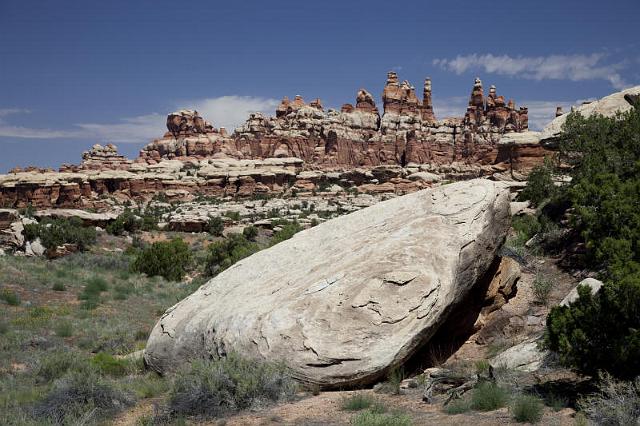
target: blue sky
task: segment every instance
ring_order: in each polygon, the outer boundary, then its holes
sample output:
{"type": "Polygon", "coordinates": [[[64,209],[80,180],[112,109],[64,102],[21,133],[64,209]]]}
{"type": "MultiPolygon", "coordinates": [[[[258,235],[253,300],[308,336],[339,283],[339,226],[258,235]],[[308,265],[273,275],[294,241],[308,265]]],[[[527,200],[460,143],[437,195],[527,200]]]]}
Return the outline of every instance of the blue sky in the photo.
{"type": "Polygon", "coordinates": [[[242,1],[64,1],[0,0],[0,173],[16,165],[58,166],[62,162],[79,163],[81,152],[95,143],[115,142],[126,155],[134,157],[142,145],[163,134],[165,114],[179,107],[195,107],[216,126],[234,127],[251,110],[273,111],[279,98],[301,94],[307,101],[320,96],[326,108],[353,101],[357,90],[363,86],[379,99],[388,69],[393,69],[420,89],[424,76],[432,76],[436,116],[441,117],[462,113],[476,74],[486,85],[497,84],[498,93],[530,107],[532,124],[539,127],[552,118],[555,105],[604,96],[621,88],[640,84],[640,40],[637,29],[640,6],[639,0],[599,1],[412,1],[242,1]]]}

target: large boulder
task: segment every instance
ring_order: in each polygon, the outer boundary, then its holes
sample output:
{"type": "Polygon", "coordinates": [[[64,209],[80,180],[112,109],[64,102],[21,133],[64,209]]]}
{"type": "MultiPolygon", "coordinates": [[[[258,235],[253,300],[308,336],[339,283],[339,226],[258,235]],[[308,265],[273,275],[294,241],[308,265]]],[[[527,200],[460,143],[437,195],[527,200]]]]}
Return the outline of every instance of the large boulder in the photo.
{"type": "Polygon", "coordinates": [[[507,234],[510,219],[508,190],[501,183],[478,179],[418,192],[386,201],[298,233],[293,238],[242,260],[205,284],[194,293],[166,311],[154,328],[147,343],[145,360],[152,369],[162,373],[194,359],[215,359],[234,351],[249,358],[286,362],[296,378],[328,388],[371,383],[404,362],[431,338],[453,309],[485,275],[507,234]]]}
{"type": "MultiPolygon", "coordinates": [[[[612,117],[621,112],[625,112],[632,109],[632,102],[637,102],[640,95],[640,86],[636,86],[619,92],[617,92],[598,100],[580,105],[574,110],[586,118],[596,114],[608,117],[612,117]]],[[[540,139],[543,144],[552,143],[559,137],[562,132],[562,128],[566,121],[568,114],[564,114],[558,116],[545,127],[539,136],[540,139]]]]}

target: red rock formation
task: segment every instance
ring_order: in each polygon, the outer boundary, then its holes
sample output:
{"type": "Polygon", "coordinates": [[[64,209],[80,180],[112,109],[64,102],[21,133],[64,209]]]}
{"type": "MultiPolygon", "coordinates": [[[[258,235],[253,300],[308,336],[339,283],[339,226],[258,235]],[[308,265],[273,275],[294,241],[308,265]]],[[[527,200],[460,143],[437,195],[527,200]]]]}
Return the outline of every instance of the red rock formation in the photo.
{"type": "Polygon", "coordinates": [[[436,121],[435,115],[433,110],[432,97],[432,85],[431,80],[428,76],[424,81],[423,97],[422,106],[421,110],[423,123],[428,124],[434,124],[436,121]]]}
{"type": "Polygon", "coordinates": [[[215,131],[210,123],[206,121],[194,110],[182,110],[169,114],[167,118],[167,128],[170,134],[175,137],[180,136],[192,136],[200,134],[212,133],[215,131]]]}

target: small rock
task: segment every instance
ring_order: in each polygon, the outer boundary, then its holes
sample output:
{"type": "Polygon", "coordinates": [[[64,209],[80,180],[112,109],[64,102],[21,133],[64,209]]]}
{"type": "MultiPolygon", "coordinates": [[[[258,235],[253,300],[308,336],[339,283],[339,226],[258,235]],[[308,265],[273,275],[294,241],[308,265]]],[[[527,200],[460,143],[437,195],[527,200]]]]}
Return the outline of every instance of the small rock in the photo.
{"type": "Polygon", "coordinates": [[[501,353],[489,361],[491,366],[495,368],[501,367],[528,372],[532,372],[538,370],[541,366],[549,351],[543,351],[539,350],[537,341],[527,341],[514,346],[501,353]]]}
{"type": "Polygon", "coordinates": [[[582,285],[586,286],[590,288],[592,294],[596,294],[603,284],[602,282],[593,278],[586,278],[579,283],[575,288],[570,291],[560,303],[560,306],[567,306],[574,302],[578,299],[578,287],[582,285]]]}

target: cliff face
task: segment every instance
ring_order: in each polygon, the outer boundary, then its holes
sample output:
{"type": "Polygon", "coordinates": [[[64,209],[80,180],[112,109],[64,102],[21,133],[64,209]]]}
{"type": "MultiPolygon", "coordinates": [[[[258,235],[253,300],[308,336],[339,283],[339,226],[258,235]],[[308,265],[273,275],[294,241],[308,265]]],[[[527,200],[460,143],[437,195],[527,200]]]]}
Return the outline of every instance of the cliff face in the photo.
{"type": "Polygon", "coordinates": [[[413,86],[407,80],[400,83],[396,72],[389,72],[382,96],[384,113],[381,117],[372,95],[362,88],[357,94],[355,104],[344,104],[340,111],[331,109],[325,111],[319,98],[307,104],[299,95],[292,100],[285,97],[277,108],[275,116],[267,117],[259,113],[253,114],[230,136],[223,130],[217,130],[192,111],[182,111],[168,115],[167,126],[169,130],[163,138],[154,141],[141,151],[138,162],[153,163],[160,160],[186,157],[195,158],[213,158],[256,159],[274,157],[297,157],[309,164],[324,166],[362,166],[422,164],[447,164],[457,162],[482,165],[494,163],[498,157],[498,141],[503,134],[513,132],[525,132],[528,128],[527,108],[516,109],[514,103],[497,94],[493,85],[488,96],[484,96],[481,81],[476,78],[465,117],[436,120],[432,103],[432,84],[430,78],[425,79],[422,100],[418,99],[413,86]]]}

